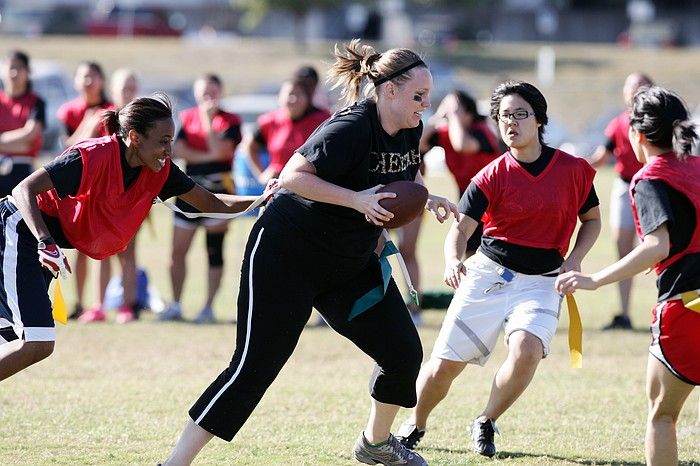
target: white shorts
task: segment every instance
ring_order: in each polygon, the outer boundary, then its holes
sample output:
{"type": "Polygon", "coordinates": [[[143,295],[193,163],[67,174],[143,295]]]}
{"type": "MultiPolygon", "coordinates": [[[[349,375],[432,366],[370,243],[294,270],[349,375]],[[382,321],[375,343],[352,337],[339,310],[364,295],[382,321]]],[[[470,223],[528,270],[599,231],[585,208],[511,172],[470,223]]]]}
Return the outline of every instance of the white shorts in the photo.
{"type": "Polygon", "coordinates": [[[528,275],[509,271],[491,260],[482,253],[478,251],[466,261],[467,275],[463,277],[449,307],[432,353],[433,358],[484,365],[489,358],[496,344],[501,328],[504,328],[506,339],[515,331],[524,330],[540,339],[544,349],[543,358],[549,353],[550,344],[557,328],[562,298],[556,291],[554,284],[556,276],[528,275]],[[509,282],[504,277],[512,272],[512,278],[509,282]]]}
{"type": "Polygon", "coordinates": [[[622,230],[635,230],[631,201],[629,195],[629,190],[630,184],[619,177],[615,178],[611,191],[609,220],[611,229],[622,230]]]}

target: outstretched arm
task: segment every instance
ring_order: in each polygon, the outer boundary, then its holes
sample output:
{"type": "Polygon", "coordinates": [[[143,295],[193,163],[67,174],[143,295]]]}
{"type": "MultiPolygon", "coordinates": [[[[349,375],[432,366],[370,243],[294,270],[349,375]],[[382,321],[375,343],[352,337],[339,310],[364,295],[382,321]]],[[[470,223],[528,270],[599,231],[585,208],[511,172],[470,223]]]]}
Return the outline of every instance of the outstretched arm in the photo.
{"type": "MultiPolygon", "coordinates": [[[[444,222],[450,217],[450,213],[454,215],[455,219],[459,219],[459,213],[456,205],[444,197],[432,194],[429,194],[425,207],[425,209],[431,212],[440,223],[444,222]]],[[[420,184],[426,186],[420,172],[418,172],[415,181],[420,184]]]]}
{"type": "MultiPolygon", "coordinates": [[[[202,212],[213,213],[235,213],[242,212],[258,199],[258,196],[244,196],[228,194],[214,194],[196,183],[191,190],[178,196],[181,199],[202,212]]],[[[267,186],[263,195],[266,199],[273,194],[277,189],[277,183],[273,180],[267,186]]]]}
{"type": "Polygon", "coordinates": [[[591,274],[585,274],[573,271],[562,274],[556,279],[556,288],[561,294],[572,293],[578,289],[594,290],[604,285],[620,281],[631,277],[653,266],[668,256],[670,249],[670,243],[668,227],[665,222],[654,231],[646,235],[640,244],[623,258],[598,272],[591,274]]]}

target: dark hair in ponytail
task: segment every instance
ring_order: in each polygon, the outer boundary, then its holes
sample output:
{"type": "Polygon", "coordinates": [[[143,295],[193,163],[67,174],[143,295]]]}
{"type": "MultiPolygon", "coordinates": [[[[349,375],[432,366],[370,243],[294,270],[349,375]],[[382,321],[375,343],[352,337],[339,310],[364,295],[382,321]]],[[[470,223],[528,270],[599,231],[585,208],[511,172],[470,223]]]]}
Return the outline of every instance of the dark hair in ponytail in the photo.
{"type": "Polygon", "coordinates": [[[411,69],[420,67],[428,68],[418,54],[406,48],[395,48],[382,53],[377,53],[373,47],[361,44],[360,39],[354,39],[340,48],[337,43],[334,48],[335,61],[328,74],[333,89],[342,88],[341,97],[346,103],[351,104],[357,101],[363,93],[368,99],[377,100],[376,87],[388,81],[393,81],[398,87],[411,78],[411,69]]]}
{"type": "Polygon", "coordinates": [[[116,134],[122,138],[126,138],[130,130],[135,130],[138,134],[147,135],[156,123],[154,122],[164,119],[172,119],[173,115],[171,99],[164,93],[156,93],[149,97],[143,97],[135,99],[119,110],[108,110],[103,113],[102,122],[105,127],[110,134],[116,134]]]}
{"type": "Polygon", "coordinates": [[[461,106],[465,111],[473,116],[473,120],[479,122],[484,122],[486,117],[478,112],[477,103],[469,94],[462,90],[457,89],[452,92],[457,98],[461,106]]]}
{"type": "Polygon", "coordinates": [[[650,143],[659,148],[672,150],[680,160],[685,159],[690,152],[694,142],[698,137],[694,124],[689,121],[689,113],[683,100],[674,92],[657,86],[641,89],[634,97],[630,114],[630,125],[637,131],[643,134],[650,143]]]}

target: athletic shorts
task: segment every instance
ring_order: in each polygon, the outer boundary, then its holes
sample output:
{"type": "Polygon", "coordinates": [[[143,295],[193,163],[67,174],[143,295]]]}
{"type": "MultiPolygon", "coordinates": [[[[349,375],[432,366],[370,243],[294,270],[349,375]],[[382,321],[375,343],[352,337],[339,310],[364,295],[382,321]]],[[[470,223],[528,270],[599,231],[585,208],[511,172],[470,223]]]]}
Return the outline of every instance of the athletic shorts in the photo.
{"type": "Polygon", "coordinates": [[[668,368],[679,379],[689,384],[700,385],[700,313],[687,309],[680,299],[674,299],[656,304],[652,310],[652,322],[651,326],[652,340],[648,351],[668,368]]]}
{"type": "Polygon", "coordinates": [[[610,225],[612,229],[635,230],[632,208],[629,193],[630,183],[625,181],[619,177],[615,177],[611,191],[610,206],[610,225]]]}
{"type": "Polygon", "coordinates": [[[55,341],[55,329],[52,314],[52,306],[47,292],[51,277],[50,273],[40,265],[37,252],[37,241],[24,222],[20,213],[12,202],[5,198],[0,201],[0,227],[2,231],[0,238],[0,259],[2,263],[0,270],[0,344],[21,338],[27,341],[55,341]]]}
{"type": "Polygon", "coordinates": [[[549,353],[551,341],[556,331],[560,310],[561,298],[554,288],[555,276],[527,275],[505,269],[478,251],[466,261],[467,275],[463,277],[449,307],[432,353],[433,358],[484,365],[488,360],[496,344],[501,328],[505,331],[506,341],[514,331],[523,330],[539,338],[544,346],[543,358],[549,353]]]}

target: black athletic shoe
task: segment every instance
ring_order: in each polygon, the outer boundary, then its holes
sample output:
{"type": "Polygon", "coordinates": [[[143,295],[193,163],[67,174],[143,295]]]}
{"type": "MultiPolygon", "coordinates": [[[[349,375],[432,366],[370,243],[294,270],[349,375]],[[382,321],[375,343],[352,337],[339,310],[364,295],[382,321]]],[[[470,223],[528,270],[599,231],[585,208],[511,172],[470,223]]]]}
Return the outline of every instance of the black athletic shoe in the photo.
{"type": "Polygon", "coordinates": [[[499,432],[494,421],[490,419],[483,420],[481,419],[477,419],[472,423],[471,430],[471,437],[473,444],[473,448],[475,452],[483,456],[492,457],[496,454],[496,449],[494,441],[494,434],[499,432]]]}
{"type": "Polygon", "coordinates": [[[399,428],[395,437],[402,445],[411,450],[415,450],[418,445],[425,434],[425,430],[420,430],[413,424],[406,422],[399,428]]]}
{"type": "Polygon", "coordinates": [[[602,330],[631,330],[632,328],[630,318],[624,315],[620,314],[614,316],[613,320],[607,325],[602,330]]]}
{"type": "Polygon", "coordinates": [[[83,311],[83,310],[82,306],[76,304],[72,312],[68,317],[68,319],[72,320],[76,320],[82,315],[83,311]]]}

